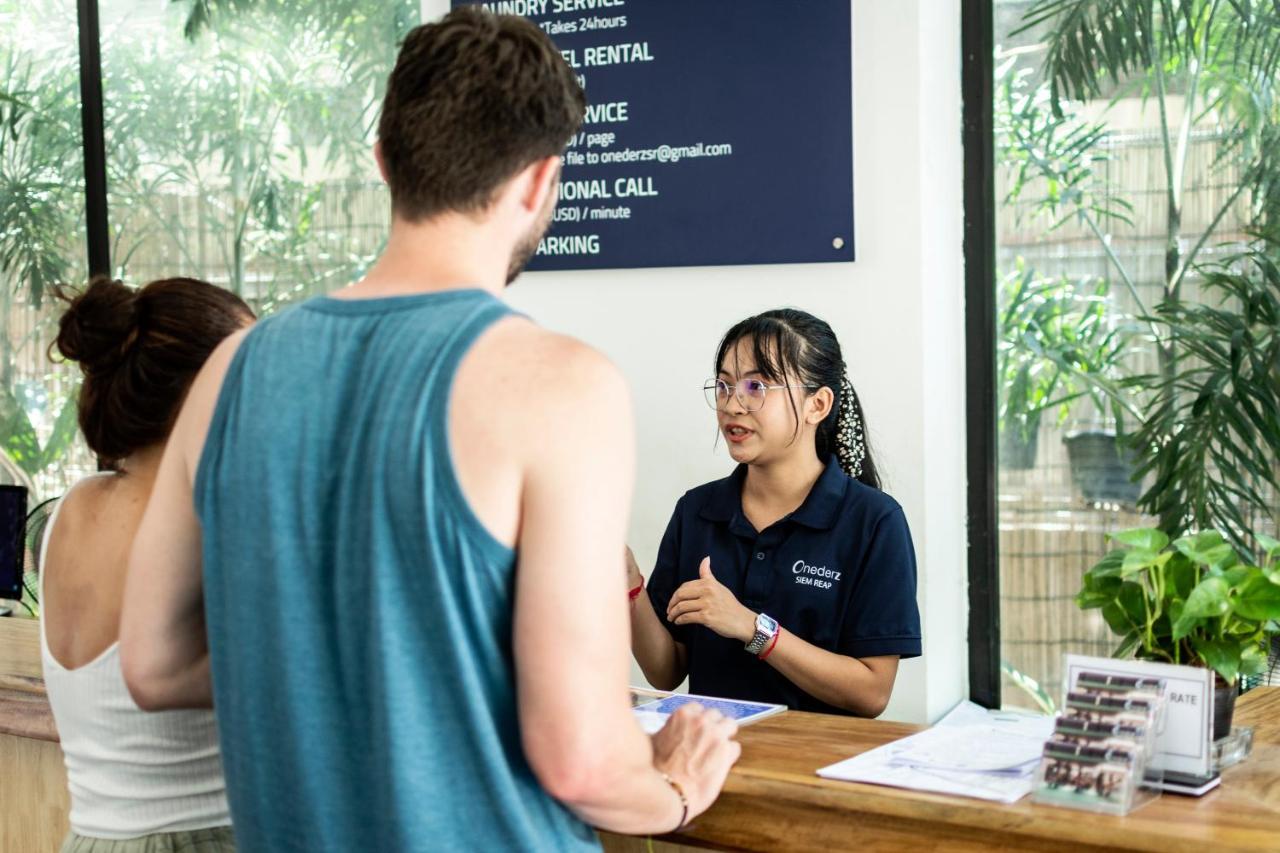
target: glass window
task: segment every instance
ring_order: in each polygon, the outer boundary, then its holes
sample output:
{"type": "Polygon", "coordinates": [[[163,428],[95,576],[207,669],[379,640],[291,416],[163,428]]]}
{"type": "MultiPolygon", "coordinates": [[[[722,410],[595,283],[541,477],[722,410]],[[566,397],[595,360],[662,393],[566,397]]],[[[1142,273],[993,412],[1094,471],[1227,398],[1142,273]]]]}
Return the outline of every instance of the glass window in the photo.
{"type": "MultiPolygon", "coordinates": [[[[421,17],[418,0],[102,0],[99,4],[112,273],[134,285],[176,274],[202,278],[236,291],[264,315],[312,293],[338,288],[361,275],[385,240],[390,205],[372,157],[378,106],[400,42],[421,17]]],[[[59,495],[98,464],[77,434],[78,370],[48,358],[62,304],[50,297],[55,285],[82,286],[87,280],[85,200],[76,3],[70,0],[35,3],[0,0],[0,313],[0,481],[28,485],[32,506],[59,495]]]]}
{"type": "Polygon", "coordinates": [[[0,347],[0,481],[24,484],[32,491],[29,505],[62,492],[68,482],[93,469],[93,460],[77,439],[75,403],[77,372],[49,361],[46,350],[56,333],[57,306],[50,289],[61,283],[83,281],[87,272],[76,6],[71,0],[54,0],[39,4],[0,0],[0,284],[0,308],[4,321],[0,347]]]}
{"type": "Polygon", "coordinates": [[[1107,534],[1143,525],[1186,530],[1232,523],[1238,533],[1274,533],[1277,500],[1265,477],[1251,479],[1252,499],[1227,492],[1196,493],[1206,482],[1238,483],[1236,457],[1212,451],[1243,439],[1262,466],[1275,466],[1275,435],[1269,452],[1253,424],[1236,437],[1189,413],[1208,376],[1192,338],[1230,349],[1231,339],[1207,328],[1177,331],[1187,309],[1209,305],[1240,306],[1206,283],[1206,275],[1244,249],[1254,230],[1274,223],[1261,190],[1274,176],[1275,107],[1253,96],[1275,90],[1275,24],[1249,29],[1236,20],[1240,4],[1175,4],[1200,10],[1197,16],[1164,20],[1158,3],[1113,4],[1107,21],[1072,12],[1095,4],[995,0],[995,118],[997,225],[997,364],[999,388],[999,523],[1001,652],[1005,704],[1035,706],[1038,686],[1051,696],[1059,693],[1063,652],[1109,655],[1122,643],[1099,610],[1076,606],[1083,573],[1114,547],[1107,534]],[[1185,470],[1162,467],[1142,473],[1143,464],[1181,459],[1185,470]],[[1155,40],[1146,56],[1134,48],[1145,32],[1155,40]],[[1176,454],[1155,449],[1179,441],[1176,454]]]}
{"type": "Polygon", "coordinates": [[[264,314],[305,296],[348,284],[373,260],[386,234],[389,203],[372,156],[378,106],[401,39],[420,17],[418,0],[226,2],[175,3],[164,0],[102,0],[100,7],[113,264],[118,275],[135,284],[175,274],[202,278],[237,292],[264,314]]]}

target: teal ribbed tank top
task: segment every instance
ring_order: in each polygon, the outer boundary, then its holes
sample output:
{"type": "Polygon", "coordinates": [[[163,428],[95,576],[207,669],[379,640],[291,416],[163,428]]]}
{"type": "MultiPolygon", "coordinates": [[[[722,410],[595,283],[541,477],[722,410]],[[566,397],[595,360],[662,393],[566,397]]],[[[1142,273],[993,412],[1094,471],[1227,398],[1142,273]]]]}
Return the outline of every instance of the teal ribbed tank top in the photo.
{"type": "Polygon", "coordinates": [[[229,367],[198,467],[194,497],[203,532],[204,592],[216,711],[233,823],[241,853],[297,851],[596,850],[595,834],[540,788],[522,752],[511,647],[515,555],[484,529],[464,498],[452,467],[447,432],[448,399],[458,364],[478,335],[511,310],[487,292],[469,290],[355,301],[317,298],[261,322],[247,335],[229,367]]]}

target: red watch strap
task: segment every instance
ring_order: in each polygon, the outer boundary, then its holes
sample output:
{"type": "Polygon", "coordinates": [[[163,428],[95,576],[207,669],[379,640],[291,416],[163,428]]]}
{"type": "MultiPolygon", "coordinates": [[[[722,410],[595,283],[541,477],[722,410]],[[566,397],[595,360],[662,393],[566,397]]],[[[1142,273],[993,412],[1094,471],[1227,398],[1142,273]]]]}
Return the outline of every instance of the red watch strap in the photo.
{"type": "Polygon", "coordinates": [[[783,630],[779,627],[778,631],[775,634],[769,645],[761,654],[759,658],[761,661],[765,660],[769,656],[776,646],[783,630]]]}

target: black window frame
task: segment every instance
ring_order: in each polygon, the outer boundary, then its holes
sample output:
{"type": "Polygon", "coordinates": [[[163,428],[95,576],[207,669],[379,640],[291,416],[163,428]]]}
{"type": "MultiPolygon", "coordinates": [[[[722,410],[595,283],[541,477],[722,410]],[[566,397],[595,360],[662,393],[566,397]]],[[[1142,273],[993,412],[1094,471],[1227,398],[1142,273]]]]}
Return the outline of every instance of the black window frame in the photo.
{"type": "Polygon", "coordinates": [[[87,265],[90,276],[110,275],[110,236],[108,212],[107,181],[99,12],[97,0],[77,0],[79,55],[79,77],[81,98],[82,142],[85,188],[87,265]]]}
{"type": "Polygon", "coordinates": [[[994,170],[993,74],[994,70],[994,0],[961,0],[964,179],[964,227],[966,362],[967,523],[969,696],[973,702],[988,708],[999,708],[1001,699],[999,573],[997,494],[998,485],[997,402],[995,303],[996,257],[996,208],[994,170]]]}

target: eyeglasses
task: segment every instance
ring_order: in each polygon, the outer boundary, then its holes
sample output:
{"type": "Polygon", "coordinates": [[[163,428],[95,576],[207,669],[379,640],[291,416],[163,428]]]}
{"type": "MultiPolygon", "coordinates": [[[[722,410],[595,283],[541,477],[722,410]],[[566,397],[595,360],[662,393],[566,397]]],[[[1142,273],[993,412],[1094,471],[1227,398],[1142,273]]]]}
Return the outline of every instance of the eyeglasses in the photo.
{"type": "Polygon", "coordinates": [[[786,384],[770,385],[758,379],[742,378],[735,385],[721,379],[708,380],[704,386],[704,393],[708,406],[717,411],[725,410],[731,397],[735,397],[747,412],[758,411],[764,404],[768,391],[786,388],[816,389],[821,386],[811,385],[790,385],[786,384]]]}

